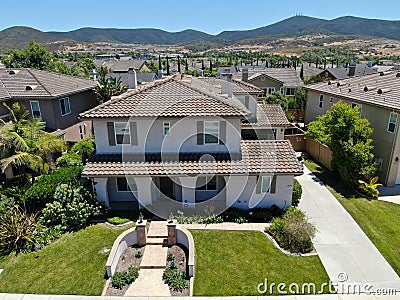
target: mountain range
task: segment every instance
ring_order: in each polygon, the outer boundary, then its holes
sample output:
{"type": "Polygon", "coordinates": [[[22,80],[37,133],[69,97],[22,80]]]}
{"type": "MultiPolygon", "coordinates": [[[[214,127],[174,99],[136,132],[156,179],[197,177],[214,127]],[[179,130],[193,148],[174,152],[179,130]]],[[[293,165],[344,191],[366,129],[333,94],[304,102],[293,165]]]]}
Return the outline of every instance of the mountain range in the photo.
{"type": "Polygon", "coordinates": [[[19,48],[26,46],[31,40],[44,44],[60,41],[71,41],[91,43],[100,42],[125,43],[158,44],[186,44],[201,41],[212,41],[224,43],[234,43],[243,40],[249,41],[260,38],[292,37],[313,34],[342,35],[359,35],[393,39],[400,40],[400,21],[394,21],[375,19],[371,19],[349,16],[328,20],[304,16],[294,16],[273,24],[250,30],[224,31],[216,35],[208,34],[200,31],[189,29],[178,32],[169,32],[159,29],[148,28],[128,29],[102,28],[83,28],[66,32],[45,32],[29,27],[15,26],[0,31],[0,46],[2,49],[19,48]]]}

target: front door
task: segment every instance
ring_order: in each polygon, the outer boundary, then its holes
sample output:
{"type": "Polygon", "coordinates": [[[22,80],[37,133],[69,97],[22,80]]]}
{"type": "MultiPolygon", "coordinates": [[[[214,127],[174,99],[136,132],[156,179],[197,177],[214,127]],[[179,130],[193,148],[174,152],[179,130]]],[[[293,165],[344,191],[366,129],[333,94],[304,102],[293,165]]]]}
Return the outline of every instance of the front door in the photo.
{"type": "Polygon", "coordinates": [[[172,180],[168,177],[160,177],[160,189],[161,193],[171,199],[174,199],[173,184],[172,180]]]}

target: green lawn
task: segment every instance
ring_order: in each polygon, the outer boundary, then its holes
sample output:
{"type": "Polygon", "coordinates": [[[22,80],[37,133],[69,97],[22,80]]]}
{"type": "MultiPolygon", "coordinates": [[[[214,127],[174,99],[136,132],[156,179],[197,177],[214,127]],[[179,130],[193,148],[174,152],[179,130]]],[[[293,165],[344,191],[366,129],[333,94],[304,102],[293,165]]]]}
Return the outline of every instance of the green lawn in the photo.
{"type": "Polygon", "coordinates": [[[369,200],[361,197],[350,189],[343,185],[332,172],[320,166],[310,159],[306,159],[305,164],[309,169],[327,185],[327,187],[343,206],[348,211],[396,272],[400,276],[400,258],[399,254],[400,244],[400,205],[377,200],[369,200]]]}
{"type": "MultiPolygon", "coordinates": [[[[278,283],[282,282],[288,285],[292,283],[315,283],[318,287],[323,283],[328,283],[329,279],[320,261],[318,256],[304,257],[289,257],[277,250],[262,232],[249,231],[190,230],[194,238],[196,254],[196,260],[194,290],[194,296],[222,296],[245,295],[260,295],[257,290],[258,284],[268,279],[268,283],[278,283]]],[[[276,287],[272,291],[277,294],[276,287]]]]}
{"type": "Polygon", "coordinates": [[[5,270],[0,276],[0,293],[22,293],[45,294],[68,294],[91,295],[100,295],[104,285],[105,265],[108,255],[101,252],[103,248],[111,248],[116,237],[126,229],[112,229],[102,224],[97,224],[72,234],[64,234],[59,240],[39,251],[0,259],[0,267],[5,270]]]}

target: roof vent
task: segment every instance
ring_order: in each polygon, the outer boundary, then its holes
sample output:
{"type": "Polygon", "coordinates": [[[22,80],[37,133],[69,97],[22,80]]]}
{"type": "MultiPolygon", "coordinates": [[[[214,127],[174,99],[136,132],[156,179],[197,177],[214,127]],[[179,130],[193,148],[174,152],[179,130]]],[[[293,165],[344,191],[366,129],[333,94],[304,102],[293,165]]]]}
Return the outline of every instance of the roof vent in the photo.
{"type": "Polygon", "coordinates": [[[344,82],[337,82],[337,86],[340,87],[338,86],[343,86],[347,84],[344,82]]]}
{"type": "Polygon", "coordinates": [[[38,87],[35,85],[27,85],[25,89],[27,91],[34,90],[38,87]]]}
{"type": "Polygon", "coordinates": [[[384,72],[380,72],[380,76],[384,76],[389,74],[392,72],[388,71],[382,71],[384,72]]]}
{"type": "Polygon", "coordinates": [[[400,77],[400,72],[396,74],[396,77],[400,77]]]}
{"type": "Polygon", "coordinates": [[[331,85],[337,83],[337,81],[330,81],[332,80],[328,81],[328,85],[331,85]]]}
{"type": "Polygon", "coordinates": [[[351,92],[352,91],[350,87],[348,91],[351,92]]]}
{"type": "Polygon", "coordinates": [[[379,94],[383,94],[391,91],[391,89],[389,88],[385,88],[387,89],[378,89],[377,93],[379,94]]]}
{"type": "Polygon", "coordinates": [[[19,73],[19,70],[9,70],[8,73],[10,75],[15,75],[19,73]]]}
{"type": "Polygon", "coordinates": [[[376,86],[365,86],[364,89],[365,92],[373,90],[377,88],[376,86]]]}

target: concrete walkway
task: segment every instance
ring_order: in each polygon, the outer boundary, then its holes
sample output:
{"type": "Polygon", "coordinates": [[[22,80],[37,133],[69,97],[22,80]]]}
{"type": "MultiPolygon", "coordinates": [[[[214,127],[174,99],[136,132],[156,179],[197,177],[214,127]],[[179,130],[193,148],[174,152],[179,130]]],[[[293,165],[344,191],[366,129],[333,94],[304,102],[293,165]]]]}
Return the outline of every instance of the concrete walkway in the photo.
{"type": "Polygon", "coordinates": [[[167,231],[167,223],[163,221],[152,221],[148,231],[146,245],[141,262],[140,267],[139,276],[137,280],[131,284],[124,296],[170,296],[169,287],[163,282],[162,278],[163,272],[166,266],[167,254],[168,249],[165,245],[165,240],[168,236],[167,231]]]}
{"type": "Polygon", "coordinates": [[[268,225],[269,227],[269,223],[245,223],[241,224],[230,222],[223,222],[225,223],[215,224],[179,224],[178,223],[177,228],[191,229],[197,229],[218,230],[245,230],[260,231],[264,232],[264,230],[268,225]]]}
{"type": "Polygon", "coordinates": [[[338,284],[338,293],[348,293],[354,283],[359,285],[361,290],[374,291],[380,288],[394,288],[400,292],[400,279],[399,277],[350,215],[320,181],[304,166],[304,174],[297,178],[303,188],[303,193],[299,208],[307,213],[310,219],[316,226],[317,232],[313,242],[317,252],[332,282],[338,284]],[[373,286],[371,287],[366,286],[367,283],[373,286]]]}
{"type": "Polygon", "coordinates": [[[400,205],[400,197],[399,195],[397,196],[384,196],[378,197],[378,200],[389,202],[393,203],[398,204],[400,205]]]}

